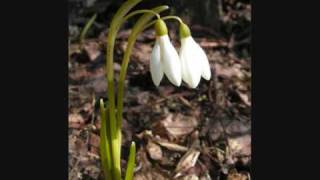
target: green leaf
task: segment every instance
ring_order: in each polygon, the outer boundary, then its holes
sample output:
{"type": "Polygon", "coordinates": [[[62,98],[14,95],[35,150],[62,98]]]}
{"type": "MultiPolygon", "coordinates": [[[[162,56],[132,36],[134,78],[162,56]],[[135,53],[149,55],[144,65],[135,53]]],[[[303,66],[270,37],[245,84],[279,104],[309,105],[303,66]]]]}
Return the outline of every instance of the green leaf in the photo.
{"type": "Polygon", "coordinates": [[[100,155],[103,169],[105,177],[108,180],[112,180],[111,176],[112,168],[111,156],[110,145],[110,136],[108,132],[106,131],[109,131],[107,120],[107,111],[105,107],[104,108],[104,103],[102,99],[100,99],[100,107],[101,119],[100,138],[100,155]]]}
{"type": "Polygon", "coordinates": [[[117,33],[119,29],[122,24],[122,20],[125,15],[136,5],[143,0],[126,0],[117,11],[112,20],[109,29],[107,40],[107,45],[106,66],[108,87],[107,94],[108,92],[109,110],[109,119],[111,134],[111,154],[113,167],[112,172],[114,176],[114,180],[121,180],[121,152],[119,148],[121,141],[119,134],[121,132],[121,128],[118,129],[116,116],[115,111],[115,102],[114,79],[114,71],[113,60],[114,46],[116,38],[117,33]]]}
{"type": "MultiPolygon", "coordinates": [[[[147,23],[156,15],[152,13],[144,13],[138,20],[135,24],[130,35],[128,39],[128,43],[127,48],[123,57],[120,73],[118,88],[117,109],[117,128],[121,129],[122,123],[123,100],[124,86],[124,82],[131,53],[135,42],[139,34],[143,29],[146,23],[147,23]]],[[[169,7],[165,5],[161,6],[154,8],[150,10],[156,13],[159,13],[163,11],[168,9],[169,7]]],[[[120,140],[118,146],[120,150],[120,155],[121,153],[121,131],[118,131],[118,136],[120,140]]],[[[124,19],[126,19],[130,16],[135,12],[137,11],[135,11],[125,17],[124,19]]]]}
{"type": "Polygon", "coordinates": [[[83,42],[85,38],[85,36],[87,33],[90,27],[91,27],[95,20],[97,16],[97,14],[94,14],[86,24],[82,31],[80,35],[80,42],[83,42]]]}
{"type": "Polygon", "coordinates": [[[130,149],[130,151],[128,161],[126,173],[125,180],[133,180],[133,177],[135,165],[135,159],[136,151],[136,147],[134,142],[132,142],[130,149]]]}

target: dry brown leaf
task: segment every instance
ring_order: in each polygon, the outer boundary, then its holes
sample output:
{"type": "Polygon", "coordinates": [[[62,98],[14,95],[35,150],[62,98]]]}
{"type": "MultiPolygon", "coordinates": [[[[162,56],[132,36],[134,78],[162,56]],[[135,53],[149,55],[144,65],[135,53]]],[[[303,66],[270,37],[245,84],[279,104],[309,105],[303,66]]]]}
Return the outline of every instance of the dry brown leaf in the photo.
{"type": "Polygon", "coordinates": [[[84,124],[85,121],[84,121],[83,117],[79,114],[73,113],[75,114],[69,114],[68,120],[69,124],[68,122],[70,128],[81,128],[84,124]]]}
{"type": "Polygon", "coordinates": [[[100,145],[100,137],[97,135],[93,133],[91,133],[89,141],[89,144],[93,146],[98,148],[100,145]]]}
{"type": "Polygon", "coordinates": [[[92,113],[94,109],[93,110],[93,106],[92,103],[88,102],[89,103],[85,103],[83,107],[83,111],[90,114],[91,113],[92,113]]]}
{"type": "Polygon", "coordinates": [[[154,160],[161,160],[163,156],[161,148],[159,145],[153,142],[151,141],[153,140],[149,140],[147,146],[146,146],[149,156],[154,160]]]}
{"type": "Polygon", "coordinates": [[[149,98],[150,92],[144,91],[143,92],[139,92],[136,96],[137,96],[137,100],[139,104],[147,104],[149,102],[150,96],[149,98]]]}
{"type": "Polygon", "coordinates": [[[189,134],[196,128],[198,123],[197,122],[195,118],[191,116],[186,116],[179,114],[178,114],[174,116],[173,114],[169,114],[165,119],[161,121],[163,125],[169,134],[173,136],[173,137],[177,137],[189,134]]]}
{"type": "Polygon", "coordinates": [[[200,46],[204,48],[210,48],[221,47],[225,47],[229,44],[228,43],[224,41],[220,41],[205,39],[201,39],[199,43],[200,46]]]}
{"type": "Polygon", "coordinates": [[[241,91],[236,91],[238,94],[240,98],[247,106],[251,106],[251,103],[247,94],[245,93],[239,92],[241,91]]]}
{"type": "Polygon", "coordinates": [[[149,44],[141,43],[137,42],[135,47],[133,51],[136,52],[133,55],[134,58],[138,60],[142,63],[148,65],[150,60],[150,56],[152,49],[152,48],[149,44]]]}
{"type": "Polygon", "coordinates": [[[195,175],[189,175],[187,176],[186,176],[182,179],[185,180],[199,180],[199,177],[195,175]]]}
{"type": "Polygon", "coordinates": [[[194,108],[190,102],[191,101],[189,101],[182,96],[179,96],[179,100],[180,99],[182,103],[191,108],[194,108]]]}
{"type": "Polygon", "coordinates": [[[207,172],[202,176],[201,175],[200,180],[212,180],[211,176],[210,176],[209,172],[207,172]]]}
{"type": "Polygon", "coordinates": [[[88,71],[83,67],[79,67],[75,72],[69,73],[70,80],[71,79],[75,81],[78,81],[88,76],[88,71]]]}
{"type": "Polygon", "coordinates": [[[89,165],[84,168],[84,174],[86,174],[93,178],[98,179],[98,177],[100,173],[101,170],[96,165],[92,164],[89,165]]]}
{"type": "Polygon", "coordinates": [[[235,65],[232,67],[226,67],[219,64],[215,64],[215,67],[214,68],[216,72],[216,75],[219,76],[230,78],[235,77],[241,79],[243,79],[244,75],[244,74],[240,69],[240,67],[235,65]]]}
{"type": "Polygon", "coordinates": [[[176,174],[174,177],[175,178],[179,177],[180,176],[189,169],[195,166],[196,163],[200,154],[200,151],[196,150],[197,149],[192,148],[181,158],[175,170],[176,174]]]}
{"type": "Polygon", "coordinates": [[[129,30],[123,30],[119,31],[119,33],[117,35],[117,39],[122,40],[126,40],[129,36],[131,33],[131,29],[127,29],[129,30]]]}
{"type": "Polygon", "coordinates": [[[234,156],[250,156],[251,154],[251,135],[247,134],[249,135],[245,135],[234,138],[228,138],[228,144],[231,152],[230,153],[234,156]]]}
{"type": "MultiPolygon", "coordinates": [[[[169,87],[165,86],[167,87],[159,86],[159,92],[162,97],[167,97],[172,95],[172,94],[176,89],[176,88],[172,86],[167,86],[169,87]]],[[[159,102],[161,100],[160,98],[159,102]]]]}
{"type": "Polygon", "coordinates": [[[155,170],[156,169],[150,169],[144,172],[140,171],[142,172],[135,173],[134,178],[134,180],[168,180],[168,178],[163,175],[155,170]]]}
{"type": "Polygon", "coordinates": [[[138,134],[135,135],[140,139],[147,138],[145,139],[152,138],[153,138],[153,134],[151,130],[144,130],[144,131],[138,134]]]}
{"type": "Polygon", "coordinates": [[[235,120],[233,121],[229,124],[227,126],[225,129],[225,132],[229,135],[233,136],[234,135],[240,134],[244,134],[249,132],[251,128],[250,123],[244,123],[240,121],[235,120]]]}
{"type": "Polygon", "coordinates": [[[84,44],[84,49],[88,55],[89,59],[92,61],[93,61],[101,54],[99,44],[97,42],[93,41],[89,41],[84,44]]]}
{"type": "Polygon", "coordinates": [[[138,36],[137,41],[142,42],[153,40],[155,40],[155,32],[151,29],[147,30],[145,30],[144,33],[142,33],[138,36]]]}
{"type": "Polygon", "coordinates": [[[81,44],[70,44],[69,47],[69,54],[80,53],[81,52],[80,45],[81,44]]]}
{"type": "Polygon", "coordinates": [[[70,153],[74,153],[76,150],[76,145],[77,137],[73,135],[69,135],[68,139],[69,151],[70,153]]]}
{"type": "Polygon", "coordinates": [[[249,180],[249,177],[247,175],[240,173],[235,172],[231,172],[229,175],[228,173],[227,180],[249,180]]]}
{"type": "Polygon", "coordinates": [[[185,152],[189,149],[187,147],[179,145],[174,143],[166,142],[162,140],[158,140],[157,142],[159,145],[164,147],[168,149],[169,150],[181,152],[185,152]]]}

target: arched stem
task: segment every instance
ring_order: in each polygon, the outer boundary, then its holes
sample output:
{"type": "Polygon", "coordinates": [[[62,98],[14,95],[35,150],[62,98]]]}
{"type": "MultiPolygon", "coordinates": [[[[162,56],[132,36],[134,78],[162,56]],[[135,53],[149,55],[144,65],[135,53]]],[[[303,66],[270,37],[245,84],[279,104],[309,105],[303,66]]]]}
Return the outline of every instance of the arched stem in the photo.
{"type": "MultiPolygon", "coordinates": [[[[172,19],[176,20],[180,23],[184,23],[183,22],[178,16],[165,16],[160,18],[163,20],[167,20],[172,19]]],[[[153,25],[156,21],[155,19],[154,21],[152,21],[144,26],[144,29],[146,29],[153,25]]]]}
{"type": "MultiPolygon", "coordinates": [[[[141,16],[132,29],[132,31],[128,39],[128,42],[126,50],[124,54],[121,66],[118,87],[117,108],[117,118],[119,126],[120,129],[122,125],[123,102],[124,84],[127,71],[128,64],[129,62],[133,47],[140,32],[144,30],[145,23],[146,24],[152,19],[153,15],[154,14],[152,14],[147,13],[142,16],[141,16]]],[[[169,8],[168,6],[158,6],[160,7],[153,8],[152,11],[159,13],[169,8]]],[[[121,136],[121,131],[119,135],[121,136]]]]}
{"type": "MultiPolygon", "coordinates": [[[[154,15],[159,19],[160,19],[160,17],[159,13],[163,11],[168,9],[169,7],[165,5],[150,9],[152,10],[148,10],[142,9],[144,10],[138,10],[134,11],[123,18],[123,22],[122,23],[131,17],[138,14],[144,13],[135,24],[135,25],[132,29],[132,31],[128,39],[128,43],[127,48],[124,54],[121,67],[118,88],[117,107],[117,111],[118,127],[121,128],[122,124],[122,120],[123,100],[124,82],[126,74],[128,64],[132,49],[135,42],[139,33],[143,30],[146,23],[151,20],[154,15]]],[[[121,137],[121,132],[120,135],[121,137]]]]}
{"type": "Polygon", "coordinates": [[[173,19],[174,19],[178,21],[180,22],[178,23],[183,23],[183,22],[180,17],[176,16],[166,16],[161,18],[164,20],[173,19]]]}
{"type": "Polygon", "coordinates": [[[137,10],[132,12],[126,16],[124,17],[123,21],[125,21],[131,17],[135,15],[145,13],[149,13],[153,14],[159,19],[160,19],[160,15],[154,11],[152,10],[144,9],[142,10],[137,10]]]}

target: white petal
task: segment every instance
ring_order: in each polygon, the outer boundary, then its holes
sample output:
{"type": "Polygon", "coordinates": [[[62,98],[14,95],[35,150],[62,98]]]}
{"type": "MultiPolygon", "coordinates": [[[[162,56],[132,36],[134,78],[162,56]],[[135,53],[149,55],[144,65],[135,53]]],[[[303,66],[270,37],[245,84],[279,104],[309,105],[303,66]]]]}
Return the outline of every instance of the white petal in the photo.
{"type": "Polygon", "coordinates": [[[202,71],[201,75],[204,79],[209,80],[210,80],[211,76],[211,71],[209,62],[206,54],[202,48],[201,49],[200,45],[195,42],[193,38],[192,40],[194,43],[194,48],[198,50],[195,50],[198,52],[199,60],[202,66],[202,71]]]}
{"type": "Polygon", "coordinates": [[[182,78],[181,71],[181,66],[179,56],[173,45],[171,43],[169,39],[168,35],[164,35],[159,37],[160,47],[160,52],[161,58],[162,68],[164,72],[168,78],[170,82],[177,86],[180,86],[182,78]]]}
{"type": "Polygon", "coordinates": [[[196,88],[198,85],[201,79],[202,68],[202,64],[199,60],[200,53],[201,53],[198,49],[197,45],[194,41],[190,35],[189,37],[181,39],[181,45],[180,54],[179,52],[182,68],[182,79],[192,88],[196,88]]]}
{"type": "MultiPolygon", "coordinates": [[[[211,76],[211,71],[209,62],[207,57],[203,51],[202,55],[203,56],[199,59],[202,61],[202,77],[207,80],[210,80],[211,76]]],[[[202,49],[200,50],[204,51],[202,49]]]]}
{"type": "Polygon", "coordinates": [[[151,75],[153,82],[156,86],[160,86],[159,85],[163,77],[163,72],[160,60],[160,47],[159,42],[157,39],[156,41],[151,54],[150,69],[151,75]]]}

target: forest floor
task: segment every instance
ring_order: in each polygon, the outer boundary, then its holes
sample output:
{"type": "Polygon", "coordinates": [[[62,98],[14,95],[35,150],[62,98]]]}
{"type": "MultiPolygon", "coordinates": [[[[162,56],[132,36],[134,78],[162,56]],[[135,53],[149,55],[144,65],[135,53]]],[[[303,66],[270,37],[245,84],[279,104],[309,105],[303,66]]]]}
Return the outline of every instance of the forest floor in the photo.
{"type": "MultiPolygon", "coordinates": [[[[158,88],[153,85],[149,69],[150,56],[155,37],[154,32],[149,30],[144,32],[138,39],[132,54],[128,69],[124,102],[122,154],[122,167],[126,167],[126,161],[131,140],[135,141],[137,145],[135,180],[187,179],[192,180],[200,179],[204,180],[215,179],[241,180],[250,179],[251,157],[251,58],[239,58],[230,47],[230,43],[222,40],[203,38],[195,38],[206,52],[211,65],[212,77],[210,81],[202,79],[200,85],[195,89],[190,89],[184,84],[180,87],[175,87],[165,77],[158,88]]],[[[105,34],[101,33],[99,38],[86,40],[83,53],[79,52],[80,45],[75,43],[70,45],[69,50],[71,57],[69,64],[69,179],[101,179],[102,174],[99,156],[99,137],[100,121],[99,110],[97,102],[99,98],[106,98],[105,59],[105,34]]],[[[118,38],[115,49],[115,78],[117,82],[122,56],[127,43],[126,39],[130,31],[122,30],[118,38]]],[[[176,47],[179,47],[179,41],[175,34],[171,33],[172,40],[176,47]]]]}

